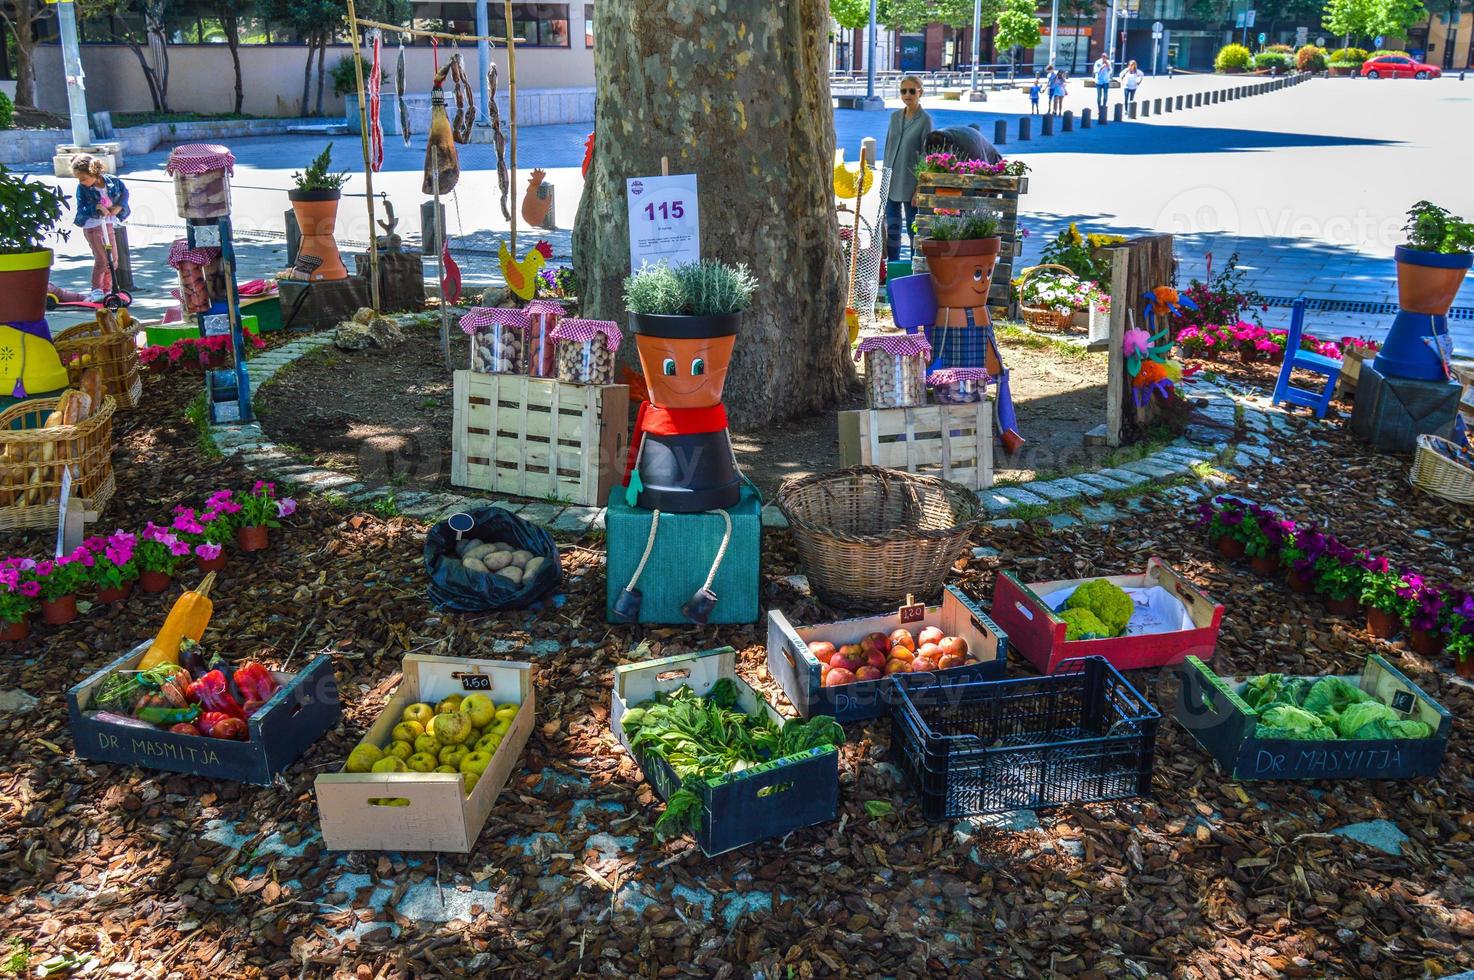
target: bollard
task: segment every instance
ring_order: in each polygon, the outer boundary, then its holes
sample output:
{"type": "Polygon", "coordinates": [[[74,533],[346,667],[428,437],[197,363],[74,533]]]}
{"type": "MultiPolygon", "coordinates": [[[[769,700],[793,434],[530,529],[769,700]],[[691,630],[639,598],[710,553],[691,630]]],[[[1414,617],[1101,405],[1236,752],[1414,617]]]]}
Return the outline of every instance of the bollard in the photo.
{"type": "Polygon", "coordinates": [[[1006,120],[1000,119],[995,121],[995,127],[993,143],[996,145],[1004,145],[1007,141],[1007,127],[1006,120]]]}
{"type": "Polygon", "coordinates": [[[1184,98],[1181,94],[1175,97],[1175,106],[1177,110],[1182,110],[1184,107],[1184,98]]]}
{"type": "Polygon", "coordinates": [[[1080,118],[1080,129],[1085,130],[1091,128],[1092,114],[1092,110],[1088,107],[1082,110],[1080,118]]]}
{"type": "Polygon", "coordinates": [[[1129,106],[1127,112],[1128,118],[1135,120],[1138,116],[1138,107],[1137,103],[1133,101],[1129,106]]]}
{"type": "Polygon", "coordinates": [[[1047,114],[1042,117],[1040,131],[1041,137],[1046,136],[1052,136],[1054,132],[1054,120],[1055,118],[1053,114],[1047,114]]]}
{"type": "Polygon", "coordinates": [[[1072,110],[1066,110],[1062,117],[1062,132],[1072,132],[1074,127],[1074,115],[1072,110]]]}
{"type": "Polygon", "coordinates": [[[1097,119],[1097,121],[1100,126],[1104,126],[1108,124],[1110,120],[1108,112],[1101,112],[1097,119]]]}
{"type": "Polygon", "coordinates": [[[1158,98],[1153,100],[1153,112],[1159,116],[1162,112],[1162,99],[1158,98]]]}
{"type": "Polygon", "coordinates": [[[1018,125],[1018,137],[1019,141],[1027,141],[1031,139],[1031,121],[1030,117],[1020,117],[1018,125]]]}
{"type": "Polygon", "coordinates": [[[1161,110],[1169,113],[1173,111],[1173,99],[1168,96],[1161,110]]]}
{"type": "Polygon", "coordinates": [[[1123,107],[1121,103],[1117,103],[1113,106],[1112,117],[1112,122],[1121,123],[1123,119],[1123,107]]]}
{"type": "MultiPolygon", "coordinates": [[[[1140,106],[1140,115],[1144,118],[1148,117],[1150,113],[1150,103],[1143,99],[1139,104],[1140,106]]],[[[1134,112],[1138,104],[1134,101],[1132,105],[1134,112]]]]}

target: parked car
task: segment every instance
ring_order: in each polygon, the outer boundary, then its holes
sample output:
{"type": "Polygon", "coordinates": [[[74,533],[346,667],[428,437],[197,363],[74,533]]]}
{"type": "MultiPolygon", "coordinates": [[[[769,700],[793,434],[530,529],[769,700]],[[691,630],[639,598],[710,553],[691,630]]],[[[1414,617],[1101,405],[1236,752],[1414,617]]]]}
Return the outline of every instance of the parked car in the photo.
{"type": "Polygon", "coordinates": [[[1436,66],[1417,61],[1407,56],[1386,55],[1367,60],[1363,65],[1361,72],[1363,77],[1374,79],[1384,77],[1394,78],[1407,77],[1422,79],[1441,77],[1441,69],[1436,66]]]}

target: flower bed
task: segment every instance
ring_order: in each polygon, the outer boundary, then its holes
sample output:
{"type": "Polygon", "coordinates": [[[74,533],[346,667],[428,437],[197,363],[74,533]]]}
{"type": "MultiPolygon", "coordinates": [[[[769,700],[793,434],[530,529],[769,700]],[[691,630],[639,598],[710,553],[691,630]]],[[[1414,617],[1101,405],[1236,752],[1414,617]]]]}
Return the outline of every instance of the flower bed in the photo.
{"type": "MultiPolygon", "coordinates": [[[[1185,356],[1214,360],[1226,355],[1236,354],[1245,361],[1264,360],[1279,364],[1285,355],[1289,331],[1267,328],[1242,319],[1231,325],[1194,325],[1183,328],[1176,336],[1178,347],[1185,356]]],[[[1300,349],[1338,360],[1343,359],[1348,348],[1373,354],[1380,348],[1378,342],[1357,337],[1343,337],[1336,341],[1325,340],[1302,331],[1300,349]]]]}
{"type": "MultiPolygon", "coordinates": [[[[223,366],[231,346],[231,338],[226,335],[202,338],[184,338],[167,345],[151,345],[143,348],[139,353],[140,364],[156,372],[164,372],[178,367],[188,370],[197,370],[223,366]]],[[[265,349],[265,342],[257,334],[248,333],[244,336],[251,348],[265,349]]]]}

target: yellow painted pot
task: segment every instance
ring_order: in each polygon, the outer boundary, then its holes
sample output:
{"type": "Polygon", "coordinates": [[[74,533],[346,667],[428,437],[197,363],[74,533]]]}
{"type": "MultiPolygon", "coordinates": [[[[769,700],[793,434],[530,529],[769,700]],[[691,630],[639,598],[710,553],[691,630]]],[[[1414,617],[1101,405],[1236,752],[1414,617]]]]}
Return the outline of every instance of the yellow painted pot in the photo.
{"type": "Polygon", "coordinates": [[[53,254],[48,248],[32,252],[18,253],[0,253],[0,323],[37,321],[44,318],[47,287],[53,254]]]}

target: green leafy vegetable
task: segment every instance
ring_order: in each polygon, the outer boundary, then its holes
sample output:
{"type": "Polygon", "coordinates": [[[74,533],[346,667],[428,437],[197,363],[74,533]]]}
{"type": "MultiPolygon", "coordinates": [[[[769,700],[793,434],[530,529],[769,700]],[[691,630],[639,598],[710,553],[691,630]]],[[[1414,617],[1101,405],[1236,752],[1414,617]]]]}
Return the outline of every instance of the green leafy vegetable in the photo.
{"type": "Polygon", "coordinates": [[[1391,736],[1387,723],[1398,721],[1397,714],[1388,706],[1376,701],[1367,701],[1350,705],[1336,718],[1336,727],[1342,738],[1386,738],[1391,736]]]}
{"type": "Polygon", "coordinates": [[[1248,678],[1240,695],[1246,703],[1261,713],[1268,708],[1280,704],[1303,706],[1306,696],[1314,683],[1311,679],[1289,677],[1276,673],[1271,673],[1248,678]]]}
{"type": "Polygon", "coordinates": [[[1304,709],[1291,705],[1275,705],[1260,714],[1260,722],[1255,732],[1258,738],[1312,740],[1336,738],[1335,733],[1316,715],[1304,709]]]}
{"type": "Polygon", "coordinates": [[[1370,696],[1352,684],[1339,677],[1324,677],[1314,683],[1304,700],[1302,707],[1330,723],[1351,705],[1371,700],[1370,696]]]}
{"type": "Polygon", "coordinates": [[[1434,727],[1424,722],[1412,719],[1391,721],[1388,725],[1391,738],[1417,739],[1431,737],[1434,733],[1434,727]]]}
{"type": "Polygon", "coordinates": [[[1135,611],[1133,600],[1122,588],[1104,579],[1094,579],[1081,584],[1065,602],[1064,609],[1083,609],[1093,613],[1108,631],[1106,635],[1113,637],[1122,635],[1135,611]]]}

